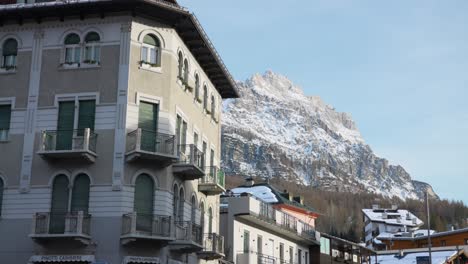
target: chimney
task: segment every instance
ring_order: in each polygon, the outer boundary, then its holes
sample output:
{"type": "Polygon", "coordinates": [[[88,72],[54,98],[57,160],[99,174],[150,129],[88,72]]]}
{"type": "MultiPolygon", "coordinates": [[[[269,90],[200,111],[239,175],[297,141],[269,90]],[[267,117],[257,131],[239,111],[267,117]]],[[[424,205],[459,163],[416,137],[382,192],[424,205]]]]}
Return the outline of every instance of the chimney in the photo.
{"type": "Polygon", "coordinates": [[[245,180],[246,184],[244,185],[249,186],[253,186],[255,182],[254,181],[252,177],[247,177],[245,180]]]}
{"type": "Polygon", "coordinates": [[[293,199],[295,201],[298,203],[302,204],[302,205],[304,204],[304,200],[303,196],[294,196],[293,199]]]}

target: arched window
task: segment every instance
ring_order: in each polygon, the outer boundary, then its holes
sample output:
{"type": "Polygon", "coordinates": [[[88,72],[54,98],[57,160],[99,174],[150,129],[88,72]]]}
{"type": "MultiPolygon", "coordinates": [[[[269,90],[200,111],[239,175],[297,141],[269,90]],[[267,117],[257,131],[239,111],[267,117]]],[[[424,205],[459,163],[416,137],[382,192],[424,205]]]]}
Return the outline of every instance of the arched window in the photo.
{"type": "Polygon", "coordinates": [[[211,234],[213,233],[213,209],[210,207],[208,211],[208,233],[211,234]]]}
{"type": "Polygon", "coordinates": [[[152,178],[147,174],[142,174],[137,177],[135,184],[134,203],[134,210],[137,215],[137,219],[136,223],[138,231],[142,231],[151,232],[152,228],[153,211],[154,201],[154,183],[152,178]]]}
{"type": "Polygon", "coordinates": [[[185,84],[188,84],[189,72],[188,60],[186,59],[184,60],[183,71],[183,80],[185,84]]]}
{"type": "Polygon", "coordinates": [[[89,32],[85,37],[85,58],[84,63],[93,64],[98,64],[100,61],[100,46],[99,41],[100,43],[100,37],[98,33],[94,32],[89,32]]]}
{"type": "Polygon", "coordinates": [[[81,59],[81,55],[80,38],[76,33],[72,33],[67,35],[64,42],[65,48],[65,63],[68,64],[72,64],[79,63],[81,59]]]}
{"type": "Polygon", "coordinates": [[[0,215],[1,217],[2,210],[3,194],[4,187],[4,183],[2,179],[0,177],[0,215]]]}
{"type": "Polygon", "coordinates": [[[82,211],[86,213],[88,212],[89,206],[89,197],[90,185],[90,181],[89,177],[85,174],[79,174],[75,179],[74,181],[72,193],[71,208],[70,212],[75,212],[82,211]]]}
{"type": "Polygon", "coordinates": [[[197,74],[195,74],[195,98],[197,101],[200,97],[200,82],[199,75],[197,74]]]}
{"type": "Polygon", "coordinates": [[[153,67],[159,67],[161,64],[161,47],[160,42],[158,38],[151,34],[149,34],[144,37],[141,52],[141,59],[142,63],[148,64],[152,66],[153,67]]]}
{"type": "Polygon", "coordinates": [[[3,43],[2,48],[2,62],[1,64],[2,68],[12,68],[16,67],[16,61],[18,49],[18,43],[15,39],[11,38],[9,38],[3,43]]]}
{"type": "Polygon", "coordinates": [[[179,193],[179,203],[178,210],[179,208],[178,217],[178,221],[184,221],[184,212],[185,194],[184,190],[181,186],[179,193]]]}
{"type": "Polygon", "coordinates": [[[206,85],[204,85],[203,90],[203,107],[206,111],[207,110],[208,104],[208,90],[206,85]]]}
{"type": "Polygon", "coordinates": [[[205,220],[205,206],[203,202],[201,202],[200,205],[200,225],[202,228],[202,233],[204,233],[204,232],[203,228],[204,230],[205,220]]]}
{"type": "Polygon", "coordinates": [[[215,98],[213,94],[211,97],[211,114],[214,119],[215,115],[215,111],[216,107],[215,102],[215,98]]]}
{"type": "Polygon", "coordinates": [[[192,196],[191,201],[191,222],[194,223],[195,223],[196,219],[196,197],[194,196],[192,196]]]}
{"type": "Polygon", "coordinates": [[[178,78],[182,80],[183,78],[183,57],[182,52],[179,51],[178,56],[178,78]]]}
{"type": "Polygon", "coordinates": [[[59,234],[64,233],[65,229],[65,217],[68,212],[69,196],[69,181],[67,176],[62,174],[55,177],[52,188],[52,193],[51,210],[50,217],[49,232],[53,234],[59,234]]]}
{"type": "Polygon", "coordinates": [[[174,221],[176,221],[178,220],[179,206],[179,190],[177,184],[174,184],[173,191],[173,215],[174,221]]]}

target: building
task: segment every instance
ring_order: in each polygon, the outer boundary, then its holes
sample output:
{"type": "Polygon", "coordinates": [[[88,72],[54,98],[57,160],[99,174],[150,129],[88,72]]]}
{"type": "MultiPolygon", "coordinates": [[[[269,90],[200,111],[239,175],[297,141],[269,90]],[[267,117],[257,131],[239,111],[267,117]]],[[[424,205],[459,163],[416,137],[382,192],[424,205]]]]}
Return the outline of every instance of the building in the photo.
{"type": "Polygon", "coordinates": [[[299,197],[294,198],[291,194],[279,192],[267,183],[255,184],[249,180],[247,185],[232,189],[229,196],[222,197],[220,222],[222,223],[220,231],[224,237],[226,260],[239,264],[287,263],[301,264],[316,263],[311,258],[310,251],[314,248],[320,249],[320,234],[315,231],[315,221],[317,214],[314,210],[304,205],[299,197]]]}
{"type": "Polygon", "coordinates": [[[316,261],[313,263],[333,264],[346,263],[373,263],[372,259],[373,260],[376,254],[376,252],[362,245],[337,237],[321,232],[320,243],[320,250],[317,250],[317,248],[312,249],[311,254],[311,258],[316,261]]]}
{"type": "Polygon", "coordinates": [[[376,238],[382,233],[388,233],[392,234],[399,233],[410,233],[419,229],[423,225],[422,221],[410,212],[408,210],[400,209],[396,206],[392,206],[392,208],[380,208],[375,204],[372,209],[362,209],[364,224],[364,234],[366,246],[373,249],[380,250],[386,249],[384,244],[376,238]]]}
{"type": "Polygon", "coordinates": [[[1,0],[0,5],[0,150],[2,154],[0,161],[0,260],[1,264],[66,262],[119,264],[124,263],[216,263],[223,255],[223,239],[219,234],[219,194],[224,191],[224,175],[220,168],[221,99],[237,97],[236,84],[195,16],[172,0],[125,0],[21,1],[1,0]]]}
{"type": "MultiPolygon", "coordinates": [[[[428,238],[427,233],[421,233],[418,235],[414,235],[408,234],[408,236],[400,235],[390,235],[382,234],[377,237],[381,242],[385,244],[387,250],[413,249],[414,248],[426,248],[428,245],[428,238]]],[[[436,247],[457,246],[468,246],[468,228],[464,228],[462,229],[454,230],[442,232],[431,232],[431,242],[432,246],[436,247]]]]}
{"type": "Polygon", "coordinates": [[[419,264],[468,264],[468,247],[439,247],[437,248],[433,248],[431,254],[431,263],[429,260],[429,252],[427,248],[417,249],[401,250],[385,251],[378,252],[378,255],[376,255],[375,263],[382,264],[406,264],[410,263],[419,264]]]}

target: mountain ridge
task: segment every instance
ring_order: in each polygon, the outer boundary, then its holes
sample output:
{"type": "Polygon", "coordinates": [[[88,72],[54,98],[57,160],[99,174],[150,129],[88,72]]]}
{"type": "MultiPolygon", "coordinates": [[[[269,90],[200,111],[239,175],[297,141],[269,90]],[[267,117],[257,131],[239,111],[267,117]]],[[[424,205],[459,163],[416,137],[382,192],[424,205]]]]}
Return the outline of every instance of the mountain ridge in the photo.
{"type": "Polygon", "coordinates": [[[238,82],[239,92],[242,98],[226,100],[223,105],[224,115],[222,122],[222,166],[227,172],[235,175],[258,176],[265,178],[277,177],[326,190],[360,192],[368,191],[390,197],[422,199],[425,191],[429,191],[434,197],[438,197],[429,184],[413,180],[403,167],[389,164],[388,160],[379,157],[374,154],[371,147],[367,145],[350,114],[336,111],[334,107],[326,103],[318,96],[306,96],[302,89],[283,75],[268,71],[263,74],[256,74],[243,82],[238,82]]]}

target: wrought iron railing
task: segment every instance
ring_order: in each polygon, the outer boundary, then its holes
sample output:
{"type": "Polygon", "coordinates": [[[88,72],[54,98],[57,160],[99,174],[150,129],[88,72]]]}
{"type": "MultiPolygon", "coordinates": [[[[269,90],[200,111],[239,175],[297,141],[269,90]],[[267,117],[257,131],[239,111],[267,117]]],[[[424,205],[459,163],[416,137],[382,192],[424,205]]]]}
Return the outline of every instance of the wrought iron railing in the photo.
{"type": "Polygon", "coordinates": [[[90,236],[90,221],[91,215],[83,212],[82,210],[77,212],[55,212],[35,213],[33,220],[33,226],[32,235],[55,235],[64,234],[85,235],[90,236]]]}
{"type": "Polygon", "coordinates": [[[172,237],[171,229],[172,231],[172,221],[171,216],[165,216],[149,214],[144,214],[133,212],[135,213],[131,213],[123,215],[122,231],[122,235],[140,234],[144,235],[162,237],[172,237]]]}
{"type": "Polygon", "coordinates": [[[127,134],[126,148],[127,152],[136,151],[143,151],[153,153],[159,153],[167,155],[175,155],[175,136],[139,128],[127,134]]]}
{"type": "Polygon", "coordinates": [[[205,168],[205,175],[204,177],[200,179],[200,183],[203,184],[217,184],[224,188],[225,184],[225,176],[224,171],[215,166],[210,166],[205,168]]]}
{"type": "Polygon", "coordinates": [[[197,244],[202,245],[203,243],[203,238],[202,227],[190,221],[179,221],[175,222],[175,235],[176,240],[189,241],[193,242],[197,244]]]}
{"type": "Polygon", "coordinates": [[[74,130],[53,130],[43,131],[42,134],[40,149],[41,152],[68,151],[88,151],[96,153],[97,137],[98,135],[89,128],[74,130]]]}
{"type": "Polygon", "coordinates": [[[217,253],[224,254],[224,237],[215,233],[207,233],[209,234],[204,234],[203,241],[203,251],[208,252],[213,252],[217,253]]]}
{"type": "Polygon", "coordinates": [[[197,148],[197,146],[193,144],[183,144],[178,146],[178,154],[179,158],[178,163],[183,164],[189,164],[197,166],[199,168],[203,168],[203,152],[197,148]]]}

